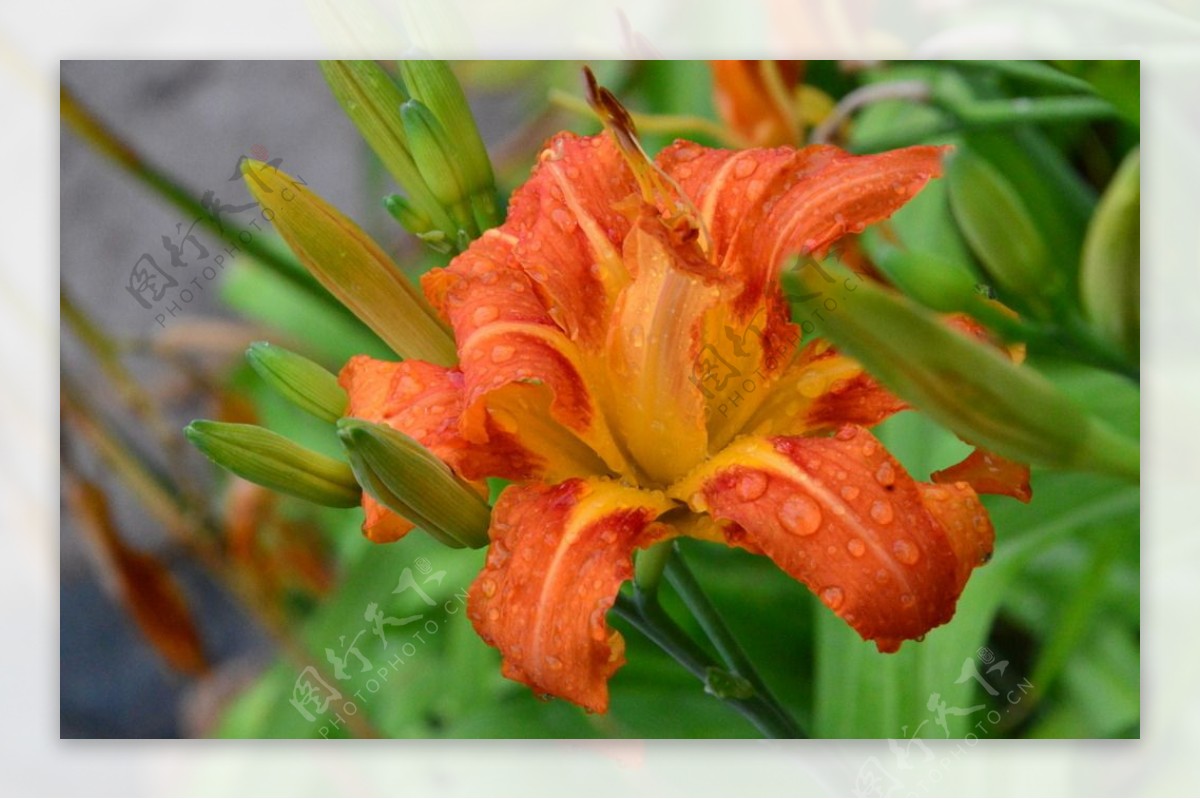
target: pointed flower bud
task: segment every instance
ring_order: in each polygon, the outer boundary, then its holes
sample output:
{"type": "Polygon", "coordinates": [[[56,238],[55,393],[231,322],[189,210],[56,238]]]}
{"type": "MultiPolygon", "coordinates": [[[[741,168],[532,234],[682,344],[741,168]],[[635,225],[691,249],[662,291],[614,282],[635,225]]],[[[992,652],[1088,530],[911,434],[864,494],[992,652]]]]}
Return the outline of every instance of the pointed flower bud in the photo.
{"type": "Polygon", "coordinates": [[[964,236],[992,279],[1018,303],[1028,304],[1031,309],[1044,312],[1047,307],[1046,300],[1062,290],[1061,275],[1052,267],[1048,248],[1030,213],[1009,181],[982,157],[968,150],[961,150],[951,160],[947,170],[948,189],[951,208],[964,236]]]}
{"type": "Polygon", "coordinates": [[[465,189],[470,194],[494,191],[494,177],[491,162],[461,86],[446,63],[439,60],[406,60],[399,63],[402,78],[411,96],[424,105],[441,124],[453,145],[453,154],[460,167],[465,189]]]}
{"type": "Polygon", "coordinates": [[[918,253],[906,251],[882,241],[882,237],[872,236],[876,242],[874,263],[894,285],[906,294],[931,309],[944,312],[970,310],[978,301],[977,282],[975,276],[961,263],[944,259],[927,253],[918,253]]]}
{"type": "Polygon", "coordinates": [[[242,163],[250,190],[263,207],[264,216],[271,221],[297,257],[317,280],[403,358],[417,358],[441,365],[449,365],[457,361],[455,345],[446,328],[440,323],[423,295],[400,271],[379,246],[356,225],[317,195],[286,173],[260,162],[247,160],[242,163]]]}
{"type": "MultiPolygon", "coordinates": [[[[837,298],[837,309],[823,314],[821,324],[830,338],[890,389],[968,441],[1016,460],[1061,468],[1099,471],[1137,479],[1140,464],[1137,445],[1112,431],[1031,368],[1019,367],[995,350],[945,325],[937,316],[896,293],[855,278],[847,269],[825,260],[821,269],[837,276],[838,284],[845,287],[837,298]]],[[[814,270],[800,270],[799,280],[809,292],[820,292],[829,285],[814,278],[814,270]]]]}
{"type": "Polygon", "coordinates": [[[406,199],[400,195],[393,194],[384,198],[384,206],[391,216],[407,230],[418,237],[431,249],[440,253],[451,253],[455,247],[452,239],[442,230],[436,229],[432,221],[406,199]]]}
{"type": "Polygon", "coordinates": [[[1081,298],[1086,315],[1103,336],[1136,358],[1139,347],[1140,319],[1140,150],[1134,149],[1125,159],[1099,203],[1088,229],[1083,251],[1080,278],[1081,298]]]}
{"type": "Polygon", "coordinates": [[[486,546],[491,510],[483,498],[451,471],[447,465],[413,439],[388,426],[347,417],[338,423],[339,433],[356,477],[367,492],[382,504],[423,529],[445,545],[457,548],[486,546]]]}
{"type": "Polygon", "coordinates": [[[192,422],[184,431],[189,441],[216,464],[253,483],[318,504],[333,507],[355,507],[361,502],[361,492],[349,465],[301,446],[281,435],[254,425],[198,420],[192,422]]]}
{"type": "Polygon", "coordinates": [[[374,61],[363,60],[321,61],[321,69],[337,101],[398,184],[405,190],[412,202],[435,226],[448,231],[452,229],[451,220],[426,184],[411,154],[399,109],[408,98],[392,78],[374,61]]]}
{"type": "Polygon", "coordinates": [[[274,346],[266,342],[256,342],[250,346],[246,353],[247,360],[259,375],[293,404],[312,415],[329,422],[335,422],[344,415],[348,400],[346,393],[339,385],[335,376],[311,360],[278,346],[274,346]]]}
{"type": "Polygon", "coordinates": [[[444,127],[428,108],[418,100],[410,100],[401,105],[400,112],[414,159],[426,184],[462,229],[473,235],[479,233],[471,216],[469,202],[470,192],[457,155],[455,145],[444,127]]]}

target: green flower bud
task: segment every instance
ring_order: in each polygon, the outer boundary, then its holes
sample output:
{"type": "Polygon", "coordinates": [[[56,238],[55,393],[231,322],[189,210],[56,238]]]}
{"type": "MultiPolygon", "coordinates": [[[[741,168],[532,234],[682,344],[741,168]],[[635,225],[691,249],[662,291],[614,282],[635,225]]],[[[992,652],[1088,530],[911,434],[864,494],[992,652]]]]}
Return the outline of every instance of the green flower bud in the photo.
{"type": "Polygon", "coordinates": [[[400,112],[416,164],[423,178],[435,196],[458,220],[455,210],[466,208],[469,200],[470,192],[461,168],[455,144],[440,122],[424,104],[417,100],[409,100],[400,107],[400,112]]]}
{"type": "Polygon", "coordinates": [[[254,342],[246,352],[247,361],[259,375],[293,404],[312,415],[329,422],[335,422],[344,415],[348,400],[346,393],[340,386],[335,376],[311,360],[278,346],[274,346],[266,342],[254,342]]]}
{"type": "Polygon", "coordinates": [[[196,420],[183,431],[190,442],[216,464],[247,480],[270,489],[322,505],[336,507],[354,507],[360,503],[361,492],[351,469],[347,464],[303,447],[272,431],[253,425],[196,420]]]}
{"type": "Polygon", "coordinates": [[[966,239],[990,276],[1000,288],[1007,292],[1014,303],[1027,305],[1043,316],[1048,308],[1046,301],[1063,289],[1061,277],[1052,267],[1048,248],[1030,214],[1015,190],[1005,177],[983,158],[968,150],[961,150],[951,159],[946,171],[951,209],[966,239]]]}
{"type": "Polygon", "coordinates": [[[320,67],[337,101],[398,184],[406,191],[412,202],[437,228],[452,230],[451,220],[426,184],[413,158],[399,109],[408,98],[392,78],[376,62],[363,60],[351,61],[322,61],[320,67]]]}
{"type": "Polygon", "coordinates": [[[494,191],[494,178],[491,162],[461,86],[446,63],[438,60],[399,61],[401,76],[411,96],[425,106],[440,123],[453,143],[453,153],[460,168],[467,194],[494,191]]]}
{"type": "MultiPolygon", "coordinates": [[[[1139,455],[1137,445],[1112,431],[1034,370],[1016,365],[997,350],[950,328],[932,313],[899,294],[858,279],[842,267],[826,260],[821,267],[835,276],[840,289],[836,309],[822,313],[823,330],[839,346],[891,390],[968,441],[1017,460],[1070,469],[1093,470],[1137,479],[1139,455]]],[[[817,270],[799,270],[798,281],[810,292],[826,291],[829,285],[813,276],[817,270]]]]}
{"type": "Polygon", "coordinates": [[[242,163],[250,191],[262,205],[264,216],[271,220],[298,259],[319,282],[403,358],[418,358],[442,365],[455,364],[457,355],[454,342],[422,294],[401,272],[381,248],[356,225],[317,195],[283,172],[260,162],[247,160],[242,163]]]}
{"type": "Polygon", "coordinates": [[[446,464],[413,439],[387,426],[347,417],[338,423],[338,430],[354,473],[365,490],[379,502],[425,530],[444,545],[457,548],[486,546],[491,509],[477,492],[454,474],[446,464]]]}
{"type": "Polygon", "coordinates": [[[1125,159],[1099,203],[1088,229],[1082,256],[1080,286],[1083,308],[1092,325],[1108,340],[1135,358],[1138,354],[1140,334],[1140,151],[1134,148],[1125,159]]]}

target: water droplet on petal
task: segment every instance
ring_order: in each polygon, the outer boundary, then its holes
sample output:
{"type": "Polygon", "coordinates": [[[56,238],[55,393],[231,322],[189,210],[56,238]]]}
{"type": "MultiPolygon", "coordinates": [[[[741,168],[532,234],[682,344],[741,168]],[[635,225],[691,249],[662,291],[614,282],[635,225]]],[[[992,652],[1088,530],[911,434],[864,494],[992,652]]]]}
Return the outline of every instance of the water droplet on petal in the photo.
{"type": "Polygon", "coordinates": [[[778,514],[779,521],[788,531],[798,535],[805,536],[815,534],[823,521],[820,508],[812,499],[803,495],[798,495],[790,498],[780,507],[778,514]]]}
{"type": "Polygon", "coordinates": [[[490,598],[495,595],[497,588],[495,581],[490,578],[485,578],[480,584],[480,589],[482,593],[486,598],[490,598]]]}
{"type": "Polygon", "coordinates": [[[744,157],[738,160],[734,168],[734,173],[737,178],[747,178],[757,170],[757,162],[751,158],[744,157]]]}
{"type": "Polygon", "coordinates": [[[920,558],[920,551],[912,541],[905,539],[898,539],[893,544],[892,549],[898,561],[906,565],[913,565],[917,563],[920,558]]]}
{"type": "Polygon", "coordinates": [[[701,512],[707,510],[707,504],[703,492],[697,491],[692,494],[689,499],[689,505],[694,511],[701,512]]]}
{"type": "Polygon", "coordinates": [[[560,659],[551,655],[545,658],[545,664],[549,669],[557,671],[562,669],[563,665],[560,659]]]}
{"type": "Polygon", "coordinates": [[[870,457],[877,451],[877,444],[872,440],[868,440],[863,446],[862,451],[864,456],[870,457]]]}
{"type": "Polygon", "coordinates": [[[561,208],[553,210],[551,217],[552,221],[561,229],[568,232],[574,229],[576,223],[571,214],[561,208]]]}
{"type": "Polygon", "coordinates": [[[834,586],[830,586],[821,590],[820,595],[820,599],[826,606],[835,611],[840,608],[844,601],[844,592],[840,587],[834,586]]]}
{"type": "Polygon", "coordinates": [[[861,540],[856,538],[850,540],[847,544],[847,549],[853,557],[862,557],[865,553],[866,548],[864,542],[861,540]]]}
{"type": "Polygon", "coordinates": [[[760,472],[746,472],[739,480],[736,487],[736,492],[739,498],[743,501],[752,501],[757,499],[763,495],[767,490],[768,482],[767,477],[760,472]]]}
{"type": "Polygon", "coordinates": [[[847,485],[840,488],[840,493],[843,498],[848,501],[852,501],[858,497],[860,493],[860,489],[858,487],[851,485],[847,485]]]}
{"type": "Polygon", "coordinates": [[[845,426],[838,430],[835,437],[839,440],[846,441],[852,440],[858,435],[858,429],[850,426],[845,426]]]}
{"type": "Polygon", "coordinates": [[[515,353],[515,348],[509,345],[496,345],[491,351],[491,360],[495,363],[502,363],[512,358],[515,353]]]}
{"type": "Polygon", "coordinates": [[[500,617],[500,612],[498,608],[492,607],[487,611],[487,616],[490,621],[497,621],[500,617]]]}
{"type": "Polygon", "coordinates": [[[910,607],[915,604],[915,600],[912,595],[906,593],[901,596],[900,601],[903,607],[910,607]]]}
{"type": "Polygon", "coordinates": [[[885,500],[878,500],[873,503],[870,509],[870,515],[873,520],[880,524],[887,525],[894,519],[894,512],[891,504],[885,500]]]}
{"type": "Polygon", "coordinates": [[[888,487],[893,485],[895,481],[895,469],[889,461],[884,461],[880,465],[875,474],[876,480],[883,486],[888,487]]]}

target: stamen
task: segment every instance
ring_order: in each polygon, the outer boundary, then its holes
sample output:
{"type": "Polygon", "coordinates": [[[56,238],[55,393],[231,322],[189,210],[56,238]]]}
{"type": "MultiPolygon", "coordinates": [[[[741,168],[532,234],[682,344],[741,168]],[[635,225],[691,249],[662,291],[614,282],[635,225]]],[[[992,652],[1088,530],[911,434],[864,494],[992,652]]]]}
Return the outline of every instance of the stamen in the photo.
{"type": "Polygon", "coordinates": [[[651,205],[658,205],[658,201],[673,212],[664,220],[669,228],[676,233],[681,243],[699,239],[698,244],[706,257],[711,251],[711,238],[698,209],[673,178],[658,166],[648,155],[640,143],[633,118],[611,91],[599,84],[589,67],[584,66],[584,73],[588,103],[616,143],[638,183],[643,201],[651,205]]]}

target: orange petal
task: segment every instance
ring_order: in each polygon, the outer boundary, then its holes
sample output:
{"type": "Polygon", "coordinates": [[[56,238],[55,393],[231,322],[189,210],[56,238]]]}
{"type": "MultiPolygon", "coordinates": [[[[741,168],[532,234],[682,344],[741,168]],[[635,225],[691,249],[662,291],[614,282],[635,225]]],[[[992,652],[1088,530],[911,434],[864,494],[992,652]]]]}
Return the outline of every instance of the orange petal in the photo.
{"type": "Polygon", "coordinates": [[[733,307],[725,301],[713,307],[705,321],[701,359],[698,370],[707,399],[709,444],[710,452],[721,449],[736,435],[744,431],[748,422],[771,394],[777,381],[794,359],[801,336],[801,329],[790,321],[790,308],[776,288],[766,294],[758,310],[749,321],[741,320],[733,307]]]}
{"type": "Polygon", "coordinates": [[[933,473],[930,478],[934,483],[951,484],[964,481],[977,493],[1009,496],[1028,503],[1032,497],[1029,466],[1009,460],[999,455],[976,447],[962,462],[933,473]]]}
{"type": "Polygon", "coordinates": [[[656,159],[701,210],[724,274],[736,277],[743,285],[735,306],[741,319],[750,318],[777,277],[787,254],[821,252],[845,235],[887,218],[916,194],[930,178],[940,175],[942,147],[918,146],[858,157],[828,145],[814,145],[797,150],[785,147],[734,152],[709,150],[682,141],[666,150],[656,159]]]}
{"type": "Polygon", "coordinates": [[[655,215],[642,216],[625,241],[624,256],[636,278],[619,296],[608,334],[608,373],[615,389],[611,394],[614,424],[628,452],[652,482],[666,485],[684,475],[707,455],[706,401],[696,369],[700,346],[701,323],[709,309],[719,301],[720,291],[695,274],[703,261],[697,248],[677,245],[655,215]]]}
{"type": "Polygon", "coordinates": [[[598,350],[602,344],[609,312],[619,290],[629,281],[621,256],[621,246],[631,225],[617,204],[639,190],[630,169],[608,134],[586,137],[561,132],[548,142],[529,181],[515,191],[510,201],[507,221],[500,229],[516,238],[515,256],[521,267],[540,288],[555,319],[565,332],[585,349],[598,350]]]}
{"type": "Polygon", "coordinates": [[[769,390],[768,396],[745,427],[746,431],[760,436],[799,435],[834,430],[844,424],[872,426],[907,408],[907,404],[887,390],[862,369],[858,362],[836,351],[827,341],[819,339],[806,346],[795,361],[769,390]]]}
{"type": "Polygon", "coordinates": [[[674,504],[660,492],[644,491],[601,479],[573,479],[554,486],[539,485],[511,486],[503,492],[493,512],[487,564],[468,592],[468,614],[481,637],[503,654],[503,675],[531,686],[536,692],[561,697],[595,712],[606,712],[608,705],[607,679],[624,663],[624,643],[621,635],[608,627],[605,617],[622,583],[632,576],[632,552],[669,534],[669,528],[653,521],[674,504]]]}
{"type": "Polygon", "coordinates": [[[743,537],[816,593],[825,604],[882,651],[895,651],[903,639],[917,638],[950,619],[970,570],[984,561],[993,537],[987,515],[968,488],[936,493],[930,508],[925,488],[905,472],[868,431],[847,425],[834,438],[746,437],[736,441],[671,490],[671,495],[688,501],[694,511],[707,511],[725,526],[727,537],[736,542],[743,537]]]}
{"type": "MultiPolygon", "coordinates": [[[[490,426],[491,444],[487,447],[474,446],[459,434],[458,426],[463,407],[463,377],[458,371],[414,360],[399,363],[379,361],[366,356],[355,356],[344,366],[339,376],[339,383],[347,392],[349,399],[346,415],[388,425],[412,437],[469,481],[494,476],[516,479],[528,479],[544,473],[544,461],[503,431],[490,426]]],[[[414,526],[364,493],[363,504],[365,519],[363,530],[366,537],[377,543],[397,541],[414,526]]]]}
{"type": "Polygon", "coordinates": [[[519,322],[555,326],[555,323],[529,277],[520,268],[513,253],[518,240],[501,229],[493,229],[485,233],[447,267],[432,270],[422,278],[422,285],[430,302],[451,325],[458,343],[464,341],[480,327],[495,322],[519,322]]]}
{"type": "Polygon", "coordinates": [[[625,470],[625,463],[612,438],[588,380],[585,359],[545,305],[539,290],[516,262],[516,237],[495,229],[485,234],[445,269],[432,271],[424,280],[425,292],[454,328],[462,370],[464,393],[458,430],[465,439],[492,448],[493,432],[499,429],[530,452],[543,465],[537,476],[554,482],[569,476],[625,470]]]}
{"type": "Polygon", "coordinates": [[[482,326],[459,344],[465,387],[460,431],[465,439],[490,448],[494,429],[502,431],[541,459],[545,466],[544,475],[551,480],[580,475],[626,471],[626,461],[614,440],[585,375],[585,366],[577,347],[557,328],[532,323],[498,322],[482,326]]]}

